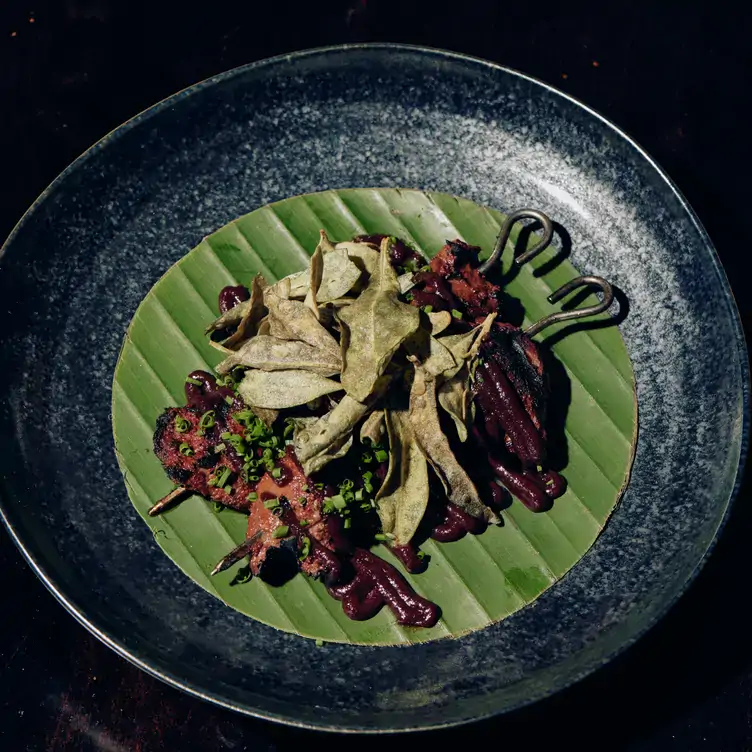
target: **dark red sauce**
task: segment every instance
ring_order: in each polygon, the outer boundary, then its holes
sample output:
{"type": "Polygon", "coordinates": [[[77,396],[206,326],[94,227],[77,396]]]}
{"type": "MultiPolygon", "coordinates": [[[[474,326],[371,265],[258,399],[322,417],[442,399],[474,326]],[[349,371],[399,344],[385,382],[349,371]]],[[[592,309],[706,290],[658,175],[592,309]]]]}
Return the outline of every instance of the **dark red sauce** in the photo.
{"type": "Polygon", "coordinates": [[[482,533],[486,528],[486,523],[468,514],[458,507],[450,502],[447,502],[444,513],[444,520],[432,530],[431,537],[440,542],[451,542],[459,540],[464,537],[467,533],[478,534],[482,533]]]}
{"type": "Polygon", "coordinates": [[[395,556],[399,559],[407,571],[412,574],[420,573],[426,570],[427,566],[427,562],[425,558],[420,558],[418,549],[411,543],[401,546],[393,546],[389,548],[395,556]]]}
{"type": "Polygon", "coordinates": [[[329,587],[329,594],[342,602],[344,613],[350,618],[356,620],[365,620],[376,614],[383,605],[388,605],[395,615],[400,624],[418,627],[430,627],[436,624],[440,615],[439,607],[416,594],[398,571],[388,563],[364,549],[356,549],[351,559],[355,572],[354,577],[345,584],[329,587]]]}
{"type": "MultiPolygon", "coordinates": [[[[395,242],[390,245],[390,259],[394,267],[402,267],[411,262],[414,262],[416,269],[426,263],[425,259],[418,253],[406,245],[401,239],[397,238],[395,242]]],[[[369,243],[379,247],[383,239],[389,236],[378,234],[356,236],[353,242],[369,243]]]]}
{"type": "MultiPolygon", "coordinates": [[[[512,449],[524,466],[534,466],[541,463],[545,456],[545,449],[543,440],[512,385],[502,370],[496,363],[487,361],[478,366],[476,380],[473,386],[473,392],[481,409],[487,429],[491,430],[495,423],[504,431],[509,438],[512,449]]],[[[498,434],[492,438],[499,439],[498,434]]]]}
{"type": "Polygon", "coordinates": [[[244,406],[243,402],[230,387],[218,385],[214,376],[202,370],[197,370],[190,373],[187,378],[200,383],[196,384],[186,380],[185,386],[186,404],[191,407],[206,411],[212,409],[216,409],[225,405],[231,405],[227,398],[232,398],[231,408],[235,410],[242,410],[244,406]]]}
{"type": "Polygon", "coordinates": [[[509,492],[494,481],[490,481],[487,486],[488,490],[488,499],[487,503],[493,508],[500,509],[508,505],[510,498],[509,492]]]}
{"type": "Polygon", "coordinates": [[[562,476],[552,470],[538,473],[533,471],[517,472],[494,456],[489,455],[488,460],[495,474],[508,490],[530,509],[535,512],[547,511],[551,508],[553,499],[557,498],[563,494],[566,489],[566,484],[562,476]]]}
{"type": "Polygon", "coordinates": [[[245,286],[239,285],[237,286],[226,286],[219,293],[218,302],[219,310],[222,315],[240,303],[250,298],[250,292],[245,286]]]}
{"type": "Polygon", "coordinates": [[[457,299],[451,290],[449,284],[444,278],[432,271],[417,272],[412,278],[416,286],[412,291],[414,299],[420,305],[424,304],[419,302],[421,296],[425,297],[430,294],[432,298],[439,301],[437,310],[455,310],[464,311],[465,306],[457,299]]]}

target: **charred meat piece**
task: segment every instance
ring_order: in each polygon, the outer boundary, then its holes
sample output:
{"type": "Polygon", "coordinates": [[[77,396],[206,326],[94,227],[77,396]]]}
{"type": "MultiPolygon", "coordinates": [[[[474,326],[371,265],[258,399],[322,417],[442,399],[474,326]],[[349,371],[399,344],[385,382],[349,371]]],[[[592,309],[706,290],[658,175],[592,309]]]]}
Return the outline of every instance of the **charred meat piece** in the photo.
{"type": "Polygon", "coordinates": [[[525,468],[535,467],[545,462],[545,407],[548,396],[548,385],[540,355],[535,344],[519,329],[510,325],[500,324],[495,327],[481,349],[482,359],[477,367],[473,387],[473,393],[486,432],[491,439],[502,443],[513,454],[517,456],[525,468]]]}
{"type": "Polygon", "coordinates": [[[545,439],[545,411],[550,392],[548,378],[544,368],[543,360],[535,342],[517,327],[502,323],[495,323],[492,334],[482,346],[482,356],[498,364],[513,386],[532,422],[545,439]]]}
{"type": "Polygon", "coordinates": [[[323,494],[304,473],[289,447],[287,453],[277,462],[282,470],[281,478],[275,478],[267,473],[259,481],[256,487],[256,498],[251,505],[247,532],[247,539],[255,538],[256,542],[250,554],[250,568],[253,574],[258,575],[270,551],[285,546],[298,557],[300,569],[307,574],[316,577],[324,576],[330,582],[339,578],[339,560],[333,553],[332,537],[322,511],[323,494]]]}
{"type": "Polygon", "coordinates": [[[228,404],[215,410],[205,411],[192,407],[169,408],[158,418],[154,439],[154,451],[172,481],[189,490],[228,507],[246,512],[249,505],[248,496],[254,489],[254,485],[244,481],[240,474],[243,461],[230,446],[219,452],[216,448],[222,444],[220,437],[223,432],[242,433],[243,427],[233,419],[228,404]],[[212,425],[206,425],[212,420],[212,425]]]}
{"type": "MultiPolygon", "coordinates": [[[[393,267],[400,273],[411,271],[416,271],[426,263],[426,261],[421,254],[411,248],[402,240],[398,238],[394,238],[389,247],[390,259],[393,267]]],[[[360,235],[353,238],[353,242],[373,244],[378,249],[384,239],[391,236],[380,234],[373,234],[371,235],[360,235]]]]}
{"type": "Polygon", "coordinates": [[[428,271],[418,272],[413,279],[415,286],[412,291],[414,304],[422,306],[431,304],[435,310],[458,310],[465,315],[470,322],[477,323],[490,313],[499,311],[501,288],[484,277],[478,269],[480,248],[469,245],[460,240],[449,241],[430,262],[428,271]]]}

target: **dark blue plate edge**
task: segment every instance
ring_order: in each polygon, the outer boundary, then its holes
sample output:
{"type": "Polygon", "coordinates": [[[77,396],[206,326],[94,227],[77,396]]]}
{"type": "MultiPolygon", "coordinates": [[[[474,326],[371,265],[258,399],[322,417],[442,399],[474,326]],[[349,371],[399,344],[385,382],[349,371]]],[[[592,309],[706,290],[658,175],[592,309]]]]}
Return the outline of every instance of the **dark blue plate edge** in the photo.
{"type": "Polygon", "coordinates": [[[667,185],[689,217],[708,251],[717,276],[725,292],[729,313],[734,323],[736,352],[740,363],[743,417],[738,460],[733,487],[712,541],[695,567],[664,607],[654,615],[649,623],[602,660],[594,661],[575,674],[517,704],[496,713],[491,712],[451,722],[410,727],[375,728],[351,725],[346,727],[323,723],[302,722],[284,715],[260,710],[207,694],[192,684],[150,664],[88,619],[81,608],[63,593],[51,575],[38,563],[15,529],[0,497],[0,517],[10,536],[31,568],[60,604],[82,625],[104,644],[137,667],[169,685],[224,708],[255,717],[309,730],[348,733],[383,734],[435,730],[454,727],[516,710],[550,696],[580,681],[622,653],[654,626],[675,604],[695,579],[715,547],[729,517],[731,506],[739,493],[749,446],[750,403],[749,398],[750,372],[747,348],[740,316],[727,276],[709,236],[698,217],[678,187],[660,166],[633,138],[588,105],[540,80],[496,63],[460,53],[416,45],[389,43],[367,43],[328,46],[279,55],[229,70],[194,84],[158,102],[116,127],[81,154],[49,184],[23,215],[0,248],[0,261],[28,219],[68,177],[113,140],[181,99],[251,70],[349,50],[379,50],[415,53],[467,63],[506,73],[541,87],[550,93],[567,100],[598,120],[637,151],[667,185]]]}

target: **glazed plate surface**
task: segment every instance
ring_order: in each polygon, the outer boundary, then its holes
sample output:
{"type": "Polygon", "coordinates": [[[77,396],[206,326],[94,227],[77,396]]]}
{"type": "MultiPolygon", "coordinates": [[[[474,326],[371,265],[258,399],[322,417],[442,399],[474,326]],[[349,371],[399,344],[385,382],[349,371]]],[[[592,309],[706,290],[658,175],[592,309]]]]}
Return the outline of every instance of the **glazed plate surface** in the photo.
{"type": "Polygon", "coordinates": [[[38,574],[70,611],[111,647],[149,672],[189,692],[246,713],[309,727],[374,731],[442,727],[508,711],[559,690],[599,667],[647,630],[680,595],[703,561],[725,517],[746,451],[747,359],[735,306],[711,243],[681,195],[655,164],[621,132],[582,105],[517,73],[459,55],[399,46],[365,46],[312,51],[266,61],[221,75],[166,100],[110,134],[70,167],[40,198],[11,235],[0,259],[0,359],[5,367],[0,400],[2,518],[38,574]],[[265,204],[308,192],[365,187],[414,188],[457,195],[504,213],[528,206],[543,210],[560,225],[559,246],[579,272],[603,275],[620,288],[620,329],[635,371],[640,416],[639,435],[631,481],[621,503],[591,550],[565,577],[528,607],[495,624],[457,639],[384,647],[338,644],[316,649],[310,641],[256,622],[229,608],[182,574],[164,555],[129,501],[115,458],[111,425],[112,379],[124,334],[141,300],[167,269],[218,227],[265,204]]]}

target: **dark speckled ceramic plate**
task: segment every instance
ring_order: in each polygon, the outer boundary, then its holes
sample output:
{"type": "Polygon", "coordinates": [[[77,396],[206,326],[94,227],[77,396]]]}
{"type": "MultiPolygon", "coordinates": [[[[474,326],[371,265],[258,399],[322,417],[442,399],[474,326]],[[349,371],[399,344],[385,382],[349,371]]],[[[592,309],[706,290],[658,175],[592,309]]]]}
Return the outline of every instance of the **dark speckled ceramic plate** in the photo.
{"type": "Polygon", "coordinates": [[[368,46],[317,51],[278,58],[224,74],[161,103],[112,133],[72,165],[40,198],[8,240],[0,260],[0,359],[4,366],[0,413],[3,520],[40,577],[73,614],[107,644],[146,670],[187,691],[246,713],[310,727],[368,731],[440,727],[503,712],[550,694],[599,667],[655,623],[686,587],[711,547],[735,490],[747,443],[747,361],[738,317],[718,259],[693,213],[667,177],[629,138],[581,104],[517,73],[461,56],[406,47],[368,46]],[[557,218],[571,237],[573,262],[580,270],[608,276],[625,292],[631,309],[621,328],[636,372],[641,425],[632,479],[622,503],[592,550],[561,582],[505,621],[464,637],[408,647],[327,646],[322,649],[235,613],[179,573],[159,549],[127,499],[112,448],[109,387],[123,334],[138,304],[160,275],[206,234],[261,204],[326,188],[406,186],[457,194],[504,211],[531,205],[557,218]]]}

